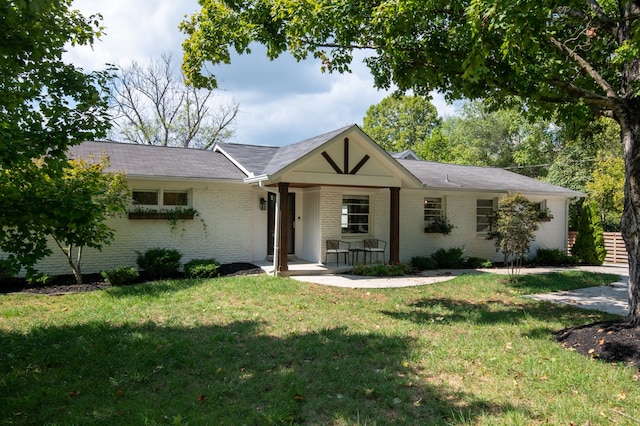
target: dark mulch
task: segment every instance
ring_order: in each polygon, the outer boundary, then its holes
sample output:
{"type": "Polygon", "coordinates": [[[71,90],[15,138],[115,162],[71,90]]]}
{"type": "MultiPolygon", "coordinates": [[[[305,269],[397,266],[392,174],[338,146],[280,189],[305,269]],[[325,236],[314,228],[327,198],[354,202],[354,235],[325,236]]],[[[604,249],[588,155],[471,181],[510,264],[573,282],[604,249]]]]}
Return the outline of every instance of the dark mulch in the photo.
{"type": "Polygon", "coordinates": [[[592,358],[600,359],[607,362],[627,364],[640,368],[640,328],[625,321],[607,321],[563,329],[556,333],[557,340],[566,348],[592,358]]]}
{"type": "MultiPolygon", "coordinates": [[[[103,277],[99,274],[85,274],[83,277],[84,284],[76,284],[75,279],[73,275],[68,275],[56,276],[50,284],[41,286],[31,286],[23,279],[15,279],[8,283],[0,283],[0,293],[17,293],[15,292],[38,294],[59,295],[71,293],[92,291],[111,287],[109,283],[105,282],[103,277]]],[[[221,276],[230,276],[260,274],[264,272],[256,265],[249,263],[237,262],[220,265],[219,270],[221,276]]],[[[140,282],[147,281],[142,272],[140,282]]]]}

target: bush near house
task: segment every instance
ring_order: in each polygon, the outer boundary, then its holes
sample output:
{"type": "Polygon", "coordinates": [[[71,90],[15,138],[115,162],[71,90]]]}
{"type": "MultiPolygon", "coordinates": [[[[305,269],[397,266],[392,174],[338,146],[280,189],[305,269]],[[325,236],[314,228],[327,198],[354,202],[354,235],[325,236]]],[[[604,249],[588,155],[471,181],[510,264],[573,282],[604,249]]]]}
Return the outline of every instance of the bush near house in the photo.
{"type": "Polygon", "coordinates": [[[143,253],[137,252],[137,264],[146,274],[149,279],[161,279],[174,277],[178,275],[178,270],[181,264],[180,262],[182,255],[177,249],[157,248],[152,248],[143,253]]]}
{"type": "Polygon", "coordinates": [[[537,248],[536,255],[527,262],[528,264],[540,266],[557,266],[570,265],[578,263],[578,259],[574,257],[569,256],[562,250],[558,249],[542,248],[537,248]]]}
{"type": "Polygon", "coordinates": [[[489,268],[493,266],[492,260],[476,257],[464,257],[464,247],[455,247],[447,249],[439,249],[430,256],[421,256],[413,257],[411,261],[411,265],[414,269],[421,270],[446,269],[479,268],[489,268]]]}
{"type": "Polygon", "coordinates": [[[574,244],[571,249],[571,253],[583,263],[590,265],[602,265],[606,256],[606,251],[604,241],[604,232],[597,206],[593,203],[584,202],[582,208],[578,223],[578,234],[574,244]]]}
{"type": "Polygon", "coordinates": [[[220,276],[220,263],[216,259],[210,258],[212,259],[194,259],[186,263],[183,267],[184,272],[186,277],[193,278],[212,278],[220,276]]]}
{"type": "Polygon", "coordinates": [[[379,263],[375,263],[370,265],[359,264],[354,266],[351,272],[354,275],[383,277],[384,276],[403,276],[411,273],[412,271],[411,265],[400,263],[391,265],[379,263]]]}
{"type": "Polygon", "coordinates": [[[131,267],[124,267],[124,266],[112,270],[102,271],[101,274],[104,279],[110,284],[114,286],[117,286],[133,284],[137,282],[139,278],[139,272],[135,268],[131,267]]]}

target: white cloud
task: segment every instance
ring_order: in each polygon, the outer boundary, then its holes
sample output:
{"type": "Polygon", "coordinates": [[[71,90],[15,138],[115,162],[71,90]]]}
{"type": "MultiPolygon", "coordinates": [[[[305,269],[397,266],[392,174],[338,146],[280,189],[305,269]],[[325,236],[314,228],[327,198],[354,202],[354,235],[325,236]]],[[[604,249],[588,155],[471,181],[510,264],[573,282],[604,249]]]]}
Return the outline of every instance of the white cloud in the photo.
{"type": "MultiPolygon", "coordinates": [[[[361,62],[362,56],[354,59],[353,74],[321,74],[319,63],[313,60],[299,62],[286,54],[271,62],[266,56],[264,48],[256,46],[251,55],[233,56],[231,65],[216,66],[214,70],[222,90],[217,95],[222,100],[233,99],[239,103],[241,111],[236,122],[236,141],[242,143],[274,145],[282,145],[306,139],[352,123],[360,124],[369,106],[378,102],[389,93],[375,89],[369,71],[361,62]]],[[[111,0],[98,2],[94,0],[74,0],[73,6],[86,16],[96,13],[102,13],[105,35],[92,47],[71,48],[66,59],[88,70],[104,69],[106,63],[126,65],[133,60],[143,63],[166,52],[172,53],[176,59],[182,57],[181,44],[185,37],[177,28],[184,16],[199,11],[197,0],[111,0]]],[[[441,115],[452,115],[454,108],[446,104],[441,96],[434,96],[433,102],[441,115]]]]}

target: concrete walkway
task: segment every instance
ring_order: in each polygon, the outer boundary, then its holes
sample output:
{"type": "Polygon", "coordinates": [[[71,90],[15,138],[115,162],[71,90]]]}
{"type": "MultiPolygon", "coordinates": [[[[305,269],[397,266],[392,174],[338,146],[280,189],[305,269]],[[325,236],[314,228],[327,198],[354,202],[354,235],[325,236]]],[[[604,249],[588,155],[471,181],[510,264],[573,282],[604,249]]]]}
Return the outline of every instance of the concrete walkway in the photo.
{"type": "MultiPolygon", "coordinates": [[[[608,285],[568,291],[527,296],[533,299],[573,305],[581,308],[597,310],[619,315],[626,316],[628,307],[628,270],[627,266],[611,265],[604,265],[599,267],[590,266],[565,268],[523,268],[520,274],[533,274],[572,270],[581,270],[618,275],[620,279],[608,285]]],[[[499,268],[489,269],[470,269],[426,271],[420,275],[414,276],[376,278],[342,274],[308,275],[291,276],[291,278],[301,281],[339,287],[354,288],[389,288],[410,287],[435,283],[450,280],[460,275],[467,274],[479,274],[483,273],[508,274],[508,270],[499,268]]]]}

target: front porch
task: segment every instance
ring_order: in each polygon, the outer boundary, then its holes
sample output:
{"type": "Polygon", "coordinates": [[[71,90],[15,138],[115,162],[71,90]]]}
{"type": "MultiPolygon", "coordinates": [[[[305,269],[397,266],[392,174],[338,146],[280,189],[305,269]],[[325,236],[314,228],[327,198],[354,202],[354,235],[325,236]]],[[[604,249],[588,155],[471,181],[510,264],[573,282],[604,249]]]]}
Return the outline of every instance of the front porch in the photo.
{"type": "MultiPolygon", "coordinates": [[[[288,260],[288,271],[279,271],[278,275],[283,276],[306,275],[340,274],[350,272],[353,266],[340,263],[337,267],[334,261],[327,264],[313,262],[291,257],[288,260]]],[[[272,260],[252,262],[266,273],[270,275],[274,275],[274,265],[272,260]]]]}

